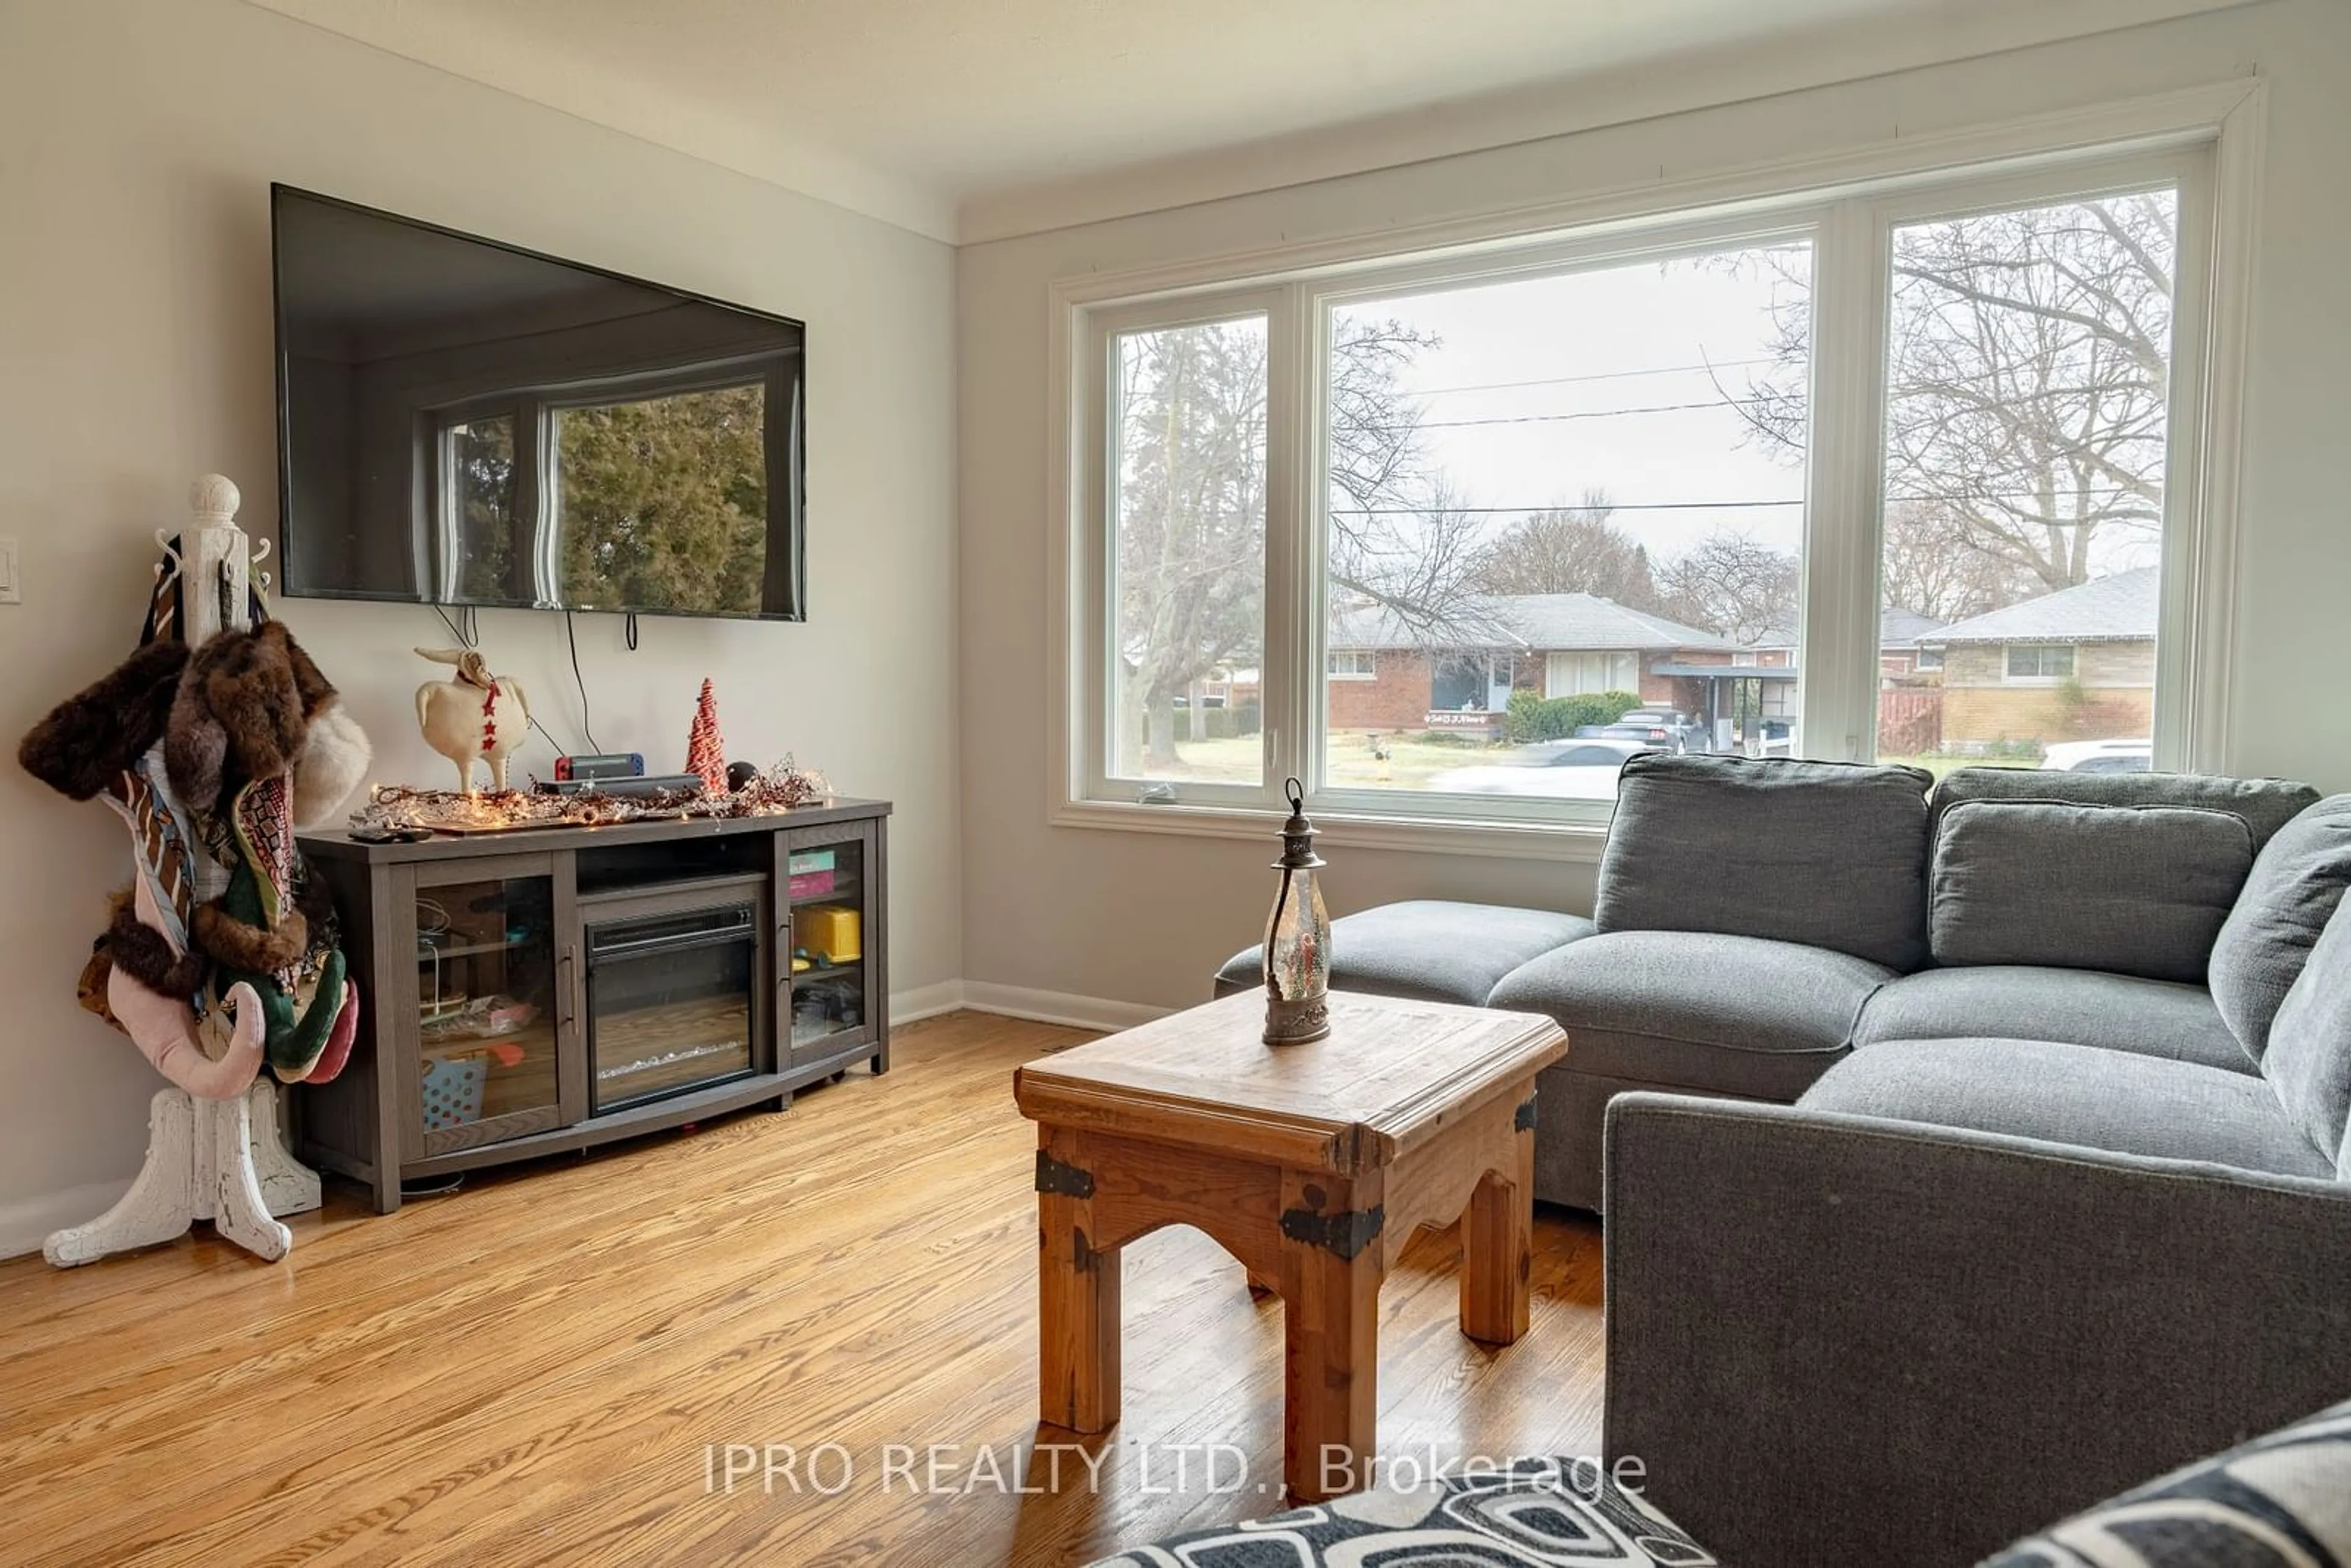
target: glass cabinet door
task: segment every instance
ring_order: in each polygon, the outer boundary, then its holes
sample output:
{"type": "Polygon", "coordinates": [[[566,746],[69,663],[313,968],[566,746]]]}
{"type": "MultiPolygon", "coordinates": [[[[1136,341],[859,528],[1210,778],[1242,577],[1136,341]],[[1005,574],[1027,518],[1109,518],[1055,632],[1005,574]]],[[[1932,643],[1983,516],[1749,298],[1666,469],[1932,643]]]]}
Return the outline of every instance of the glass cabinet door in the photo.
{"type": "Polygon", "coordinates": [[[414,1102],[420,1153],[431,1155],[560,1126],[566,1123],[558,1036],[571,1016],[571,964],[558,908],[561,894],[551,863],[537,857],[513,857],[535,868],[525,874],[481,875],[482,871],[507,868],[501,862],[473,862],[463,880],[436,880],[448,873],[420,867],[410,897],[415,934],[413,1005],[421,1061],[414,1102]]]}
{"type": "Polygon", "coordinates": [[[779,987],[789,1000],[778,1009],[778,1033],[793,1067],[852,1052],[877,1038],[872,1006],[873,965],[870,954],[868,921],[875,914],[873,840],[870,826],[852,824],[841,827],[793,830],[778,834],[778,853],[784,857],[787,919],[780,933],[779,987]]]}

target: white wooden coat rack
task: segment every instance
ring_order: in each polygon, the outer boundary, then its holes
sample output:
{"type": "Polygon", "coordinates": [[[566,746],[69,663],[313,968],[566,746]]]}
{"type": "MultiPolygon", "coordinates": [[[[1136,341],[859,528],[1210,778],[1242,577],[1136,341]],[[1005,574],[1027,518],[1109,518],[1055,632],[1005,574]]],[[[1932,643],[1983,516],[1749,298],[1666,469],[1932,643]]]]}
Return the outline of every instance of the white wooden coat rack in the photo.
{"type": "MultiPolygon", "coordinates": [[[[43,1252],[50,1264],[67,1268],[176,1239],[200,1219],[211,1220],[216,1234],[268,1261],[283,1258],[292,1248],[292,1232],[275,1217],[317,1209],[321,1205],[320,1177],[291,1157],[281,1131],[277,1087],[266,1068],[244,1093],[230,1100],[199,1099],[174,1086],[160,1090],[151,1102],[149,1145],[141,1170],[125,1196],[101,1217],[48,1236],[43,1252]]],[[[268,555],[269,540],[255,545],[235,520],[241,493],[227,477],[209,474],[193,482],[189,496],[195,520],[180,545],[182,634],[193,649],[221,631],[249,629],[253,569],[268,555]]],[[[172,529],[158,529],[157,539],[169,551],[172,529]]]]}

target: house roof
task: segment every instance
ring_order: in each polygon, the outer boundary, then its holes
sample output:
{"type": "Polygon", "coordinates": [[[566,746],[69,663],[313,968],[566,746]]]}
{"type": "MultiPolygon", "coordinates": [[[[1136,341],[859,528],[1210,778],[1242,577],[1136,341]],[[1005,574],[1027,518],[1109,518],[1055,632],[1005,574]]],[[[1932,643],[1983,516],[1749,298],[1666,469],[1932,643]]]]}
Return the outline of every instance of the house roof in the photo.
{"type": "MultiPolygon", "coordinates": [[[[1915,648],[1922,640],[1939,643],[1938,633],[1946,623],[1935,618],[1902,607],[1888,605],[1882,610],[1880,646],[1883,651],[1915,648]]],[[[1798,639],[1793,625],[1773,627],[1751,645],[1760,650],[1795,649],[1798,639]]]]}
{"type": "Polygon", "coordinates": [[[1694,649],[1733,651],[1736,645],[1717,635],[1593,594],[1569,593],[1518,596],[1474,596],[1450,620],[1450,628],[1432,632],[1411,626],[1387,607],[1375,605],[1333,611],[1329,646],[1336,650],[1392,649],[1422,647],[1505,648],[1527,652],[1694,649]]]}
{"type": "Polygon", "coordinates": [[[1942,628],[1932,640],[1937,643],[2088,642],[2152,640],[2157,632],[2159,604],[2159,572],[2151,566],[2101,578],[1942,628]]]}

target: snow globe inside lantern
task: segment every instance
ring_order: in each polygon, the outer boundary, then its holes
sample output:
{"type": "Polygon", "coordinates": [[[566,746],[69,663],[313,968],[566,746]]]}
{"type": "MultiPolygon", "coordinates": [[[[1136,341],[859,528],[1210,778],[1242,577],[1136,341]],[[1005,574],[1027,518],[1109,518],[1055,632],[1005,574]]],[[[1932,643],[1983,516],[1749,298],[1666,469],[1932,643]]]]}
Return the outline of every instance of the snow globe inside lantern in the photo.
{"type": "Polygon", "coordinates": [[[1302,786],[1294,777],[1287,781],[1286,793],[1292,811],[1281,830],[1283,852],[1274,865],[1281,876],[1263,942],[1263,974],[1267,996],[1267,1017],[1263,1040],[1268,1045],[1304,1044],[1329,1036],[1328,995],[1331,927],[1317,873],[1326,863],[1312,849],[1317,831],[1302,811],[1302,786]]]}

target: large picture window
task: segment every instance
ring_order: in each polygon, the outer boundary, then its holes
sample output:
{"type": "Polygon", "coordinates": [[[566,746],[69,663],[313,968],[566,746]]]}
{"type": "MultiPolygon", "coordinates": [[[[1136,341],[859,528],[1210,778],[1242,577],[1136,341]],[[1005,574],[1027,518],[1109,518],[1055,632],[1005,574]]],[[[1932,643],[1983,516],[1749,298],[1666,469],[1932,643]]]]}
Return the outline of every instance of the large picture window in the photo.
{"type": "Polygon", "coordinates": [[[1318,728],[1325,790],[1410,791],[1420,796],[1589,800],[1611,795],[1616,766],[1639,747],[1565,748],[1651,706],[1677,714],[1677,739],[1710,749],[1761,751],[1761,716],[1740,693],[1758,677],[1725,674],[1786,640],[1796,622],[1803,531],[1802,397],[1787,399],[1785,451],[1756,438],[1772,387],[1756,371],[1776,365],[1785,302],[1808,291],[1811,246],[1801,240],[1599,262],[1328,301],[1322,418],[1328,483],[1322,591],[1330,641],[1389,651],[1380,700],[1327,699],[1318,728]]]}
{"type": "Polygon", "coordinates": [[[2181,353],[2210,310],[2212,157],[2210,147],[1899,182],[1485,246],[1457,255],[1379,257],[1202,292],[1080,305],[1072,404],[1071,801],[1217,810],[1266,807],[1290,772],[1337,821],[1604,824],[1624,760],[1648,750],[2105,769],[2187,763],[2176,618],[2198,498],[2178,470],[2196,448],[2204,389],[2181,353]]]}

